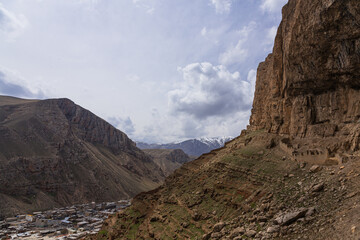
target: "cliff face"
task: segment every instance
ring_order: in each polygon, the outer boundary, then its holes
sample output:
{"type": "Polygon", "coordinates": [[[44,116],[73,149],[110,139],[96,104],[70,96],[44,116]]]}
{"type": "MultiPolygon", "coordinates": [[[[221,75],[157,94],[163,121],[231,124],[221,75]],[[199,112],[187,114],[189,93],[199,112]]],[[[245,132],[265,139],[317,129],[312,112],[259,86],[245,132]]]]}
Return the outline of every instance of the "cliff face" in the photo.
{"type": "Polygon", "coordinates": [[[128,138],[125,134],[120,131],[116,129],[107,122],[100,119],[90,112],[76,105],[71,101],[67,99],[61,99],[59,100],[49,100],[49,104],[55,103],[63,113],[69,122],[75,130],[77,135],[83,140],[95,144],[100,144],[107,147],[112,149],[115,153],[119,153],[121,151],[125,151],[133,154],[135,150],[137,150],[135,143],[128,138]]]}
{"type": "Polygon", "coordinates": [[[130,198],[140,192],[152,189],[159,185],[164,177],[163,173],[150,157],[136,147],[134,143],[126,135],[98,117],[67,99],[57,99],[38,101],[28,101],[7,97],[0,97],[0,203],[0,215],[4,215],[77,203],[96,201],[110,201],[130,198]]]}
{"type": "MultiPolygon", "coordinates": [[[[273,51],[264,62],[259,65],[257,77],[255,96],[250,123],[250,129],[265,129],[272,133],[286,134],[292,137],[327,137],[346,134],[358,135],[358,131],[350,133],[360,118],[360,2],[356,0],[305,0],[299,1],[291,0],[283,9],[283,19],[278,30],[273,51]]],[[[358,149],[358,145],[352,148],[358,149]]]]}

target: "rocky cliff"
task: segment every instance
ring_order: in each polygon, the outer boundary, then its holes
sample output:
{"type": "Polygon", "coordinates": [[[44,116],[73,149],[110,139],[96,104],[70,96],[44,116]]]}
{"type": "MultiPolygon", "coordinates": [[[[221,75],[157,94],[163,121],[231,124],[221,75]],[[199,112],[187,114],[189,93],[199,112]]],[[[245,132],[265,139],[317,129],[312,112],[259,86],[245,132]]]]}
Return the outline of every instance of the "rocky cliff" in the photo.
{"type": "Polygon", "coordinates": [[[359,190],[360,174],[360,157],[359,144],[360,78],[359,73],[360,59],[360,0],[290,0],[283,10],[283,17],[275,41],[274,50],[258,68],[256,88],[250,125],[240,136],[225,144],[224,148],[213,151],[185,164],[166,179],[162,186],[153,191],[136,195],[131,208],[112,217],[96,239],[292,239],[359,239],[360,235],[360,194],[359,190]]]}
{"type": "Polygon", "coordinates": [[[123,133],[115,128],[105,121],[67,99],[55,99],[39,101],[33,100],[25,100],[8,97],[0,97],[0,214],[4,215],[33,210],[50,208],[77,203],[96,201],[110,201],[133,197],[137,193],[154,188],[160,184],[164,176],[160,168],[123,133]]]}
{"type": "Polygon", "coordinates": [[[358,127],[360,116],[360,17],[359,1],[354,0],[327,0],[315,1],[305,0],[299,1],[291,0],[283,9],[283,19],[278,29],[273,52],[258,67],[255,96],[250,123],[250,129],[264,129],[269,132],[279,134],[285,134],[295,138],[315,137],[319,138],[332,137],[341,138],[341,143],[336,141],[331,148],[346,150],[357,150],[359,146],[359,132],[358,127]]]}

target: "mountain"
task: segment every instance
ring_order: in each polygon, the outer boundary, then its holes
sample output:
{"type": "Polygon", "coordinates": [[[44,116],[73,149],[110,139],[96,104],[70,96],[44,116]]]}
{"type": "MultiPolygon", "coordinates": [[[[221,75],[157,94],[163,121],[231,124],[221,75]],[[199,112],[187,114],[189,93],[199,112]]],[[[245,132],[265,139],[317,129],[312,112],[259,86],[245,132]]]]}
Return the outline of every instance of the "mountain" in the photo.
{"type": "Polygon", "coordinates": [[[137,195],[133,200],[130,208],[112,217],[96,239],[284,239],[360,239],[360,194],[359,190],[360,174],[360,119],[360,2],[356,0],[290,0],[282,9],[282,20],[277,32],[273,52],[258,66],[255,97],[249,126],[240,136],[225,144],[224,148],[205,154],[193,161],[185,164],[165,179],[165,183],[155,190],[137,195]]]}
{"type": "Polygon", "coordinates": [[[150,190],[158,186],[162,181],[164,177],[163,173],[150,157],[143,152],[123,133],[89,111],[75,104],[67,99],[27,100],[4,96],[0,96],[0,215],[5,216],[42,209],[48,209],[77,203],[110,201],[131,198],[140,192],[150,190]]]}
{"type": "Polygon", "coordinates": [[[175,143],[161,144],[149,144],[140,142],[136,142],[137,147],[141,149],[180,149],[190,156],[194,156],[197,157],[212,150],[223,147],[225,143],[225,142],[229,141],[233,138],[231,137],[216,137],[212,138],[204,138],[192,139],[180,142],[175,143]]]}
{"type": "Polygon", "coordinates": [[[192,160],[195,158],[191,158],[180,149],[143,149],[143,153],[144,152],[152,157],[153,161],[159,166],[166,176],[170,175],[172,173],[183,164],[192,160]]]}

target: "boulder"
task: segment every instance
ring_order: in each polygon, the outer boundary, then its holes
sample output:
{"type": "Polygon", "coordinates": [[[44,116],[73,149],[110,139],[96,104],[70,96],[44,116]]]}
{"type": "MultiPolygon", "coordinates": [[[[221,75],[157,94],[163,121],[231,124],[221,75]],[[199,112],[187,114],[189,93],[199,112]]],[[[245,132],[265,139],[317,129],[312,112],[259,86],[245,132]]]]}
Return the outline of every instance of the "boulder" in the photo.
{"type": "Polygon", "coordinates": [[[213,232],[219,232],[225,227],[225,223],[224,222],[220,222],[216,224],[213,226],[213,232]]]}
{"type": "Polygon", "coordinates": [[[245,229],[242,227],[238,227],[231,231],[230,235],[230,239],[234,239],[236,237],[244,234],[245,233],[245,229]]]}
{"type": "Polygon", "coordinates": [[[283,213],[278,216],[278,217],[274,219],[274,223],[278,225],[288,225],[294,222],[298,219],[304,217],[308,210],[309,209],[303,208],[290,212],[283,213]]]}

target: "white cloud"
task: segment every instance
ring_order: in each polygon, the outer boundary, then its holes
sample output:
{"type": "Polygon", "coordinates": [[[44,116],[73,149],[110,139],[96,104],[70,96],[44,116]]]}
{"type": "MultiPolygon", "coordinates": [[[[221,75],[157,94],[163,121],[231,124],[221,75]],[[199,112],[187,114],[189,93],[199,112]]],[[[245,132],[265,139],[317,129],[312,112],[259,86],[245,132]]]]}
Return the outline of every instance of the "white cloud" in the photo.
{"type": "Polygon", "coordinates": [[[123,118],[119,117],[110,117],[106,119],[115,127],[127,134],[131,136],[135,132],[135,128],[133,123],[130,117],[123,118]]]}
{"type": "Polygon", "coordinates": [[[275,38],[277,31],[278,27],[276,26],[271,27],[269,30],[268,28],[267,35],[267,39],[271,40],[273,42],[275,38]]]}
{"type": "Polygon", "coordinates": [[[243,62],[247,58],[248,54],[248,50],[243,48],[243,46],[244,40],[239,40],[237,44],[234,46],[228,49],[227,51],[220,55],[220,56],[219,60],[221,64],[228,66],[232,64],[237,63],[243,62]]]}
{"type": "Polygon", "coordinates": [[[11,37],[15,37],[17,36],[25,29],[28,24],[28,22],[25,16],[21,14],[16,15],[16,14],[8,10],[0,3],[0,31],[10,36],[11,37]]]}
{"type": "Polygon", "coordinates": [[[287,0],[263,0],[261,5],[260,8],[265,12],[275,13],[280,11],[283,5],[284,6],[287,2],[287,0]]]}
{"type": "Polygon", "coordinates": [[[179,68],[179,70],[183,75],[184,80],[178,89],[173,90],[168,93],[169,102],[169,106],[172,112],[177,114],[182,113],[193,116],[198,119],[205,119],[214,116],[222,116],[236,112],[249,109],[251,105],[252,99],[251,82],[241,80],[239,72],[230,73],[224,65],[214,66],[210,63],[205,62],[203,63],[193,63],[183,68],[179,68]]]}
{"type": "Polygon", "coordinates": [[[263,41],[264,49],[264,51],[269,52],[272,50],[274,43],[274,42],[277,32],[278,27],[276,26],[274,26],[266,30],[266,36],[263,41]]]}
{"type": "Polygon", "coordinates": [[[205,27],[203,27],[201,31],[201,35],[205,37],[207,34],[207,28],[205,27]]]}
{"type": "Polygon", "coordinates": [[[232,46],[225,51],[225,52],[220,55],[219,60],[220,63],[226,66],[233,65],[231,64],[238,63],[236,64],[243,62],[248,56],[248,51],[244,46],[244,44],[248,39],[249,34],[254,30],[256,26],[256,22],[249,22],[251,23],[240,30],[236,32],[240,35],[240,38],[235,46],[232,46]]]}
{"type": "Polygon", "coordinates": [[[231,73],[223,66],[214,66],[209,63],[195,63],[179,69],[183,76],[184,82],[180,83],[177,89],[170,91],[168,95],[169,103],[169,112],[165,113],[155,108],[150,111],[152,118],[145,127],[136,130],[134,137],[137,141],[141,141],[151,143],[165,143],[193,138],[209,136],[211,137],[221,136],[238,135],[241,131],[248,123],[255,85],[256,77],[256,70],[249,70],[246,80],[241,80],[238,72],[231,73]]]}
{"type": "Polygon", "coordinates": [[[229,13],[231,9],[232,1],[233,0],[210,0],[210,3],[215,7],[216,13],[220,14],[229,13]]]}

